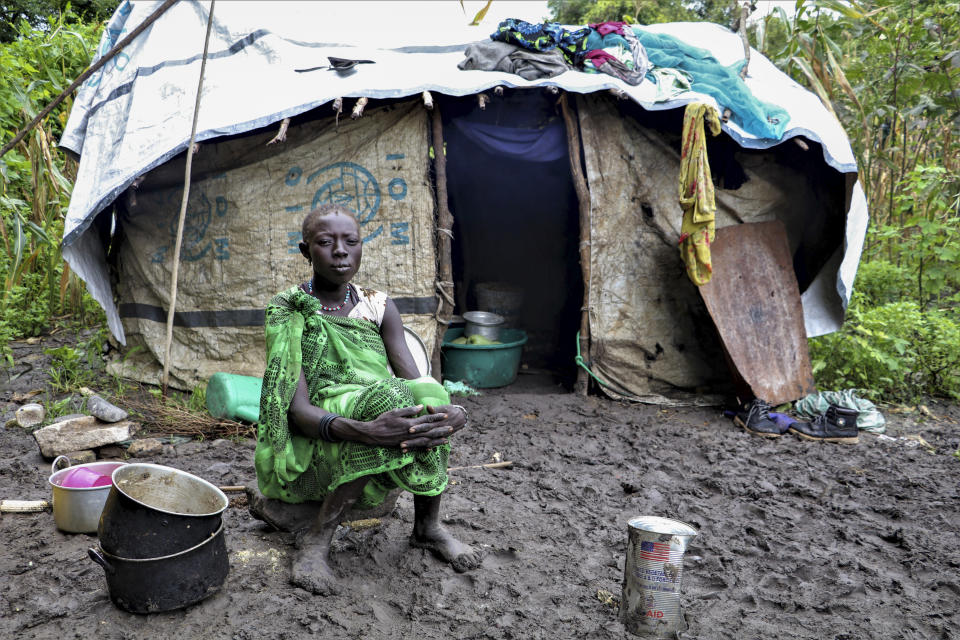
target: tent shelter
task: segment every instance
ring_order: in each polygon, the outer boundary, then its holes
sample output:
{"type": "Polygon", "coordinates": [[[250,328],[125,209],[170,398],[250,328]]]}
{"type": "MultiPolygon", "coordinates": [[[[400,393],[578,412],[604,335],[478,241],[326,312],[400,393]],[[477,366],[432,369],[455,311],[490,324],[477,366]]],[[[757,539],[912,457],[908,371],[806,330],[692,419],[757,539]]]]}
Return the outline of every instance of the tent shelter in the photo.
{"type": "MultiPolygon", "coordinates": [[[[630,393],[644,396],[668,387],[703,388],[725,376],[718,341],[695,286],[686,278],[677,248],[681,214],[676,195],[683,106],[695,99],[717,105],[713,97],[687,91],[664,100],[650,81],[633,87],[612,76],[571,71],[532,82],[510,73],[459,70],[466,44],[489,34],[429,23],[423,36],[405,32],[374,40],[361,29],[341,33],[322,28],[324,3],[272,3],[268,13],[255,3],[217,3],[201,100],[181,264],[171,363],[172,383],[188,388],[220,370],[259,376],[264,365],[263,308],[272,294],[309,276],[297,249],[301,217],[314,205],[342,201],[357,210],[364,237],[364,263],[357,282],[390,292],[408,323],[432,346],[438,331],[438,307],[449,289],[437,265],[446,258],[438,221],[437,187],[446,188],[454,222],[451,254],[456,312],[473,309],[477,283],[499,281],[521,288],[525,299],[519,321],[531,336],[527,356],[532,366],[571,367],[584,292],[588,293],[589,360],[597,376],[630,393]],[[557,105],[563,93],[573,115],[590,206],[579,206],[571,169],[568,132],[557,105]],[[325,68],[328,56],[374,61],[344,75],[325,68]],[[445,178],[438,184],[436,134],[444,139],[445,178]],[[268,145],[284,118],[291,118],[286,140],[268,145]],[[589,269],[581,270],[579,250],[589,243],[589,269]],[[361,97],[369,100],[360,118],[349,117],[361,97]],[[436,107],[425,109],[423,92],[430,92],[436,107]]],[[[67,221],[63,255],[106,311],[112,335],[135,350],[116,366],[131,377],[155,382],[163,350],[173,246],[209,4],[185,0],[174,5],[85,84],[76,99],[61,145],[81,156],[67,221]]],[[[865,234],[866,206],[851,148],[841,126],[819,101],[754,50],[745,83],[757,99],[783,107],[791,116],[780,139],[759,138],[730,119],[708,150],[718,184],[717,227],[779,218],[786,227],[809,337],[837,330],[843,319],[865,234]]],[[[713,24],[674,23],[645,27],[706,49],[724,66],[743,58],[742,42],[735,33],[713,24]]],[[[156,8],[160,2],[123,2],[105,30],[101,55],[156,8]]]]}

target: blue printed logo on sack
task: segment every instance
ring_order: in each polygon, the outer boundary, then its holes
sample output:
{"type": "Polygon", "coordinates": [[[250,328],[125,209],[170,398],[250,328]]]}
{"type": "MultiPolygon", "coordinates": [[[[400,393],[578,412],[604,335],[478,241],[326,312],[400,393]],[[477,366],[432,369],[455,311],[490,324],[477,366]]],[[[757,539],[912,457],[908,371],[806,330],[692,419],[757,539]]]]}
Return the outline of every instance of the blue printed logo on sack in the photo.
{"type": "MultiPolygon", "coordinates": [[[[384,225],[376,221],[382,202],[382,192],[378,181],[368,169],[356,163],[344,161],[331,164],[321,168],[308,175],[305,184],[315,189],[309,208],[313,209],[322,204],[341,204],[357,212],[358,221],[364,236],[362,240],[365,244],[384,234],[384,225]]],[[[390,245],[410,245],[409,222],[390,222],[390,245]]],[[[403,201],[407,196],[407,183],[402,177],[395,177],[388,183],[387,194],[393,201],[403,201]]],[[[300,166],[289,168],[284,178],[285,185],[292,188],[300,185],[304,172],[300,166]]],[[[291,230],[288,234],[288,253],[294,254],[299,253],[300,232],[291,230]]],[[[402,165],[398,162],[404,159],[404,154],[387,154],[387,161],[395,163],[392,169],[399,171],[402,165]]],[[[302,215],[308,209],[303,203],[284,207],[285,211],[302,215]]]]}
{"type": "MultiPolygon", "coordinates": [[[[199,199],[191,198],[186,210],[181,248],[181,261],[192,262],[199,260],[211,253],[216,260],[229,260],[229,238],[225,236],[221,237],[211,237],[214,233],[208,233],[211,222],[215,216],[222,219],[227,213],[228,203],[225,197],[217,195],[212,203],[204,191],[200,191],[199,199]]],[[[158,247],[151,256],[151,262],[161,264],[166,261],[168,254],[172,255],[178,227],[178,214],[170,215],[167,221],[161,222],[160,227],[166,226],[170,239],[169,243],[158,247]]]]}
{"type": "Polygon", "coordinates": [[[342,204],[356,210],[361,226],[370,221],[376,214],[380,204],[381,196],[380,188],[374,176],[365,168],[352,162],[339,162],[314,172],[307,179],[307,185],[316,181],[319,185],[315,193],[312,204],[313,208],[326,203],[342,204]]]}
{"type": "MultiPolygon", "coordinates": [[[[317,184],[311,205],[311,209],[326,203],[342,204],[357,212],[358,220],[362,229],[375,218],[381,204],[381,190],[375,178],[366,168],[351,162],[338,162],[318,170],[307,178],[307,185],[317,184]]],[[[367,233],[362,242],[366,242],[382,234],[383,228],[381,224],[367,233]]]]}

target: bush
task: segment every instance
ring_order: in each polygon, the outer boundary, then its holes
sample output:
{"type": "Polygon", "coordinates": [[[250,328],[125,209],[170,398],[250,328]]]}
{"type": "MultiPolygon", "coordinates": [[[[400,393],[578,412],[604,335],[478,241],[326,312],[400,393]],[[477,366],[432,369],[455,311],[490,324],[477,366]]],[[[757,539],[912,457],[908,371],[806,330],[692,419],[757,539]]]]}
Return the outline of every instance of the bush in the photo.
{"type": "Polygon", "coordinates": [[[870,307],[896,302],[911,296],[917,286],[906,269],[885,260],[875,260],[862,263],[858,269],[855,285],[856,292],[861,295],[864,305],[870,307]]]}
{"type": "MultiPolygon", "coordinates": [[[[55,147],[73,102],[70,97],[43,120],[13,149],[0,159],[0,281],[0,357],[8,363],[13,362],[8,342],[14,338],[33,336],[48,330],[69,315],[79,320],[89,320],[92,303],[82,284],[64,265],[60,250],[64,219],[76,164],[55,147]]],[[[68,8],[33,28],[28,21],[18,21],[11,41],[0,42],[0,67],[5,71],[0,77],[0,131],[5,142],[24,126],[87,66],[103,25],[82,23],[68,8]]],[[[94,0],[106,10],[108,0],[94,0]]]]}
{"type": "MultiPolygon", "coordinates": [[[[863,396],[875,401],[898,402],[916,402],[922,395],[943,396],[960,400],[960,315],[953,309],[922,310],[915,302],[889,302],[871,308],[866,303],[866,295],[858,290],[853,297],[846,322],[840,331],[810,340],[811,358],[814,374],[820,387],[828,389],[857,388],[863,396]]],[[[877,272],[890,273],[885,267],[880,267],[877,272]]]]}
{"type": "Polygon", "coordinates": [[[44,275],[34,272],[25,274],[20,284],[14,285],[8,290],[4,316],[1,322],[8,327],[14,336],[22,338],[36,336],[51,329],[51,324],[44,287],[44,275]]]}

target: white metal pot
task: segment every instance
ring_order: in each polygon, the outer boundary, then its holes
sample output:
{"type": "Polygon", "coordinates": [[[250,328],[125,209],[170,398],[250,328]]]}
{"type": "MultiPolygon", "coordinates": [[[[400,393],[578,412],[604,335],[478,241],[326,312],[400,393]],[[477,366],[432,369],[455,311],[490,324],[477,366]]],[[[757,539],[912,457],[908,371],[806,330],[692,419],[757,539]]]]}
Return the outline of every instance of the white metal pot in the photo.
{"type": "Polygon", "coordinates": [[[504,318],[500,315],[484,311],[472,311],[462,314],[466,324],[464,331],[464,336],[469,337],[475,335],[479,335],[494,341],[499,340],[500,330],[504,322],[504,318]]]}
{"type": "Polygon", "coordinates": [[[104,461],[64,467],[58,470],[59,464],[64,461],[69,462],[67,456],[59,456],[52,462],[51,475],[48,480],[52,490],[54,520],[57,528],[63,531],[73,533],[96,533],[102,511],[112,485],[84,488],[66,487],[62,485],[63,479],[70,471],[79,467],[84,467],[101,475],[110,476],[114,470],[128,463],[117,461],[104,461]]]}

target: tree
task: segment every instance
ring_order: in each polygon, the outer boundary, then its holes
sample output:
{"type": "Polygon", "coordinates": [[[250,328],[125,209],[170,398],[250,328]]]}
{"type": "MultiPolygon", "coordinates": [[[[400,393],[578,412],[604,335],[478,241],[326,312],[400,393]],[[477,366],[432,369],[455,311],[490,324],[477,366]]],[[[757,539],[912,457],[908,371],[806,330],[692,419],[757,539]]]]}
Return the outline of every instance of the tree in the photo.
{"type": "Polygon", "coordinates": [[[738,10],[736,0],[696,0],[692,2],[679,0],[547,0],[553,19],[561,23],[574,25],[610,21],[625,21],[635,24],[652,24],[676,21],[710,21],[730,27],[736,18],[738,10]]]}
{"type": "Polygon", "coordinates": [[[25,20],[32,27],[41,28],[48,23],[48,18],[65,12],[69,7],[73,14],[87,23],[105,22],[111,15],[122,0],[0,0],[0,42],[10,42],[17,38],[19,32],[18,25],[25,20]]]}

